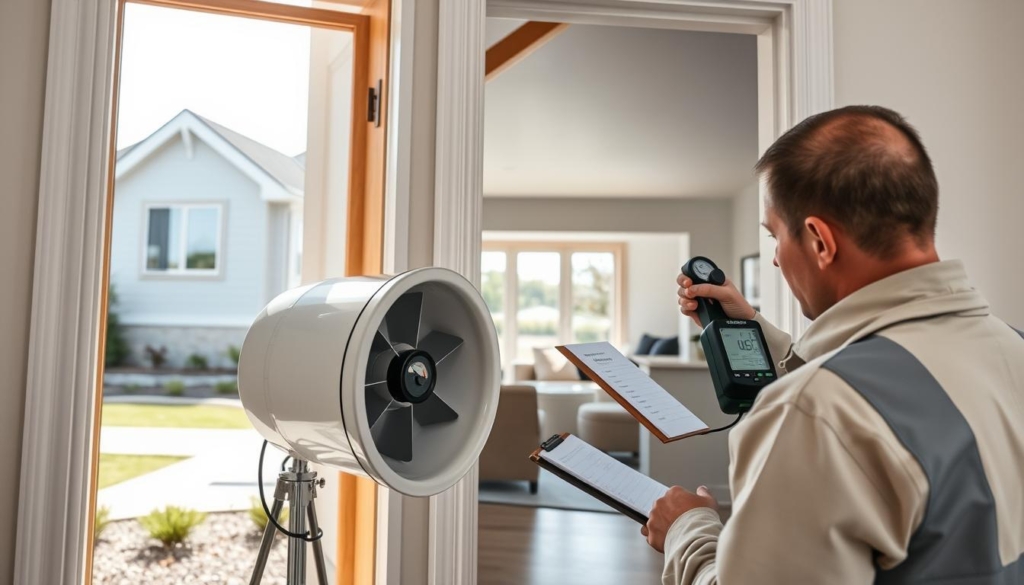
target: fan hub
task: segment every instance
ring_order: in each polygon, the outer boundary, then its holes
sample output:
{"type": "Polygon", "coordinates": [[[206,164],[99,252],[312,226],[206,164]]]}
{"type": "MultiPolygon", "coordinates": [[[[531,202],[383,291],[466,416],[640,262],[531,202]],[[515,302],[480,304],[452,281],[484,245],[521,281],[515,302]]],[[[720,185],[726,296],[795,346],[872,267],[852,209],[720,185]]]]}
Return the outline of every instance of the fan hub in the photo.
{"type": "Polygon", "coordinates": [[[396,401],[415,404],[424,402],[433,394],[436,383],[436,364],[432,357],[425,351],[411,349],[399,353],[390,363],[387,376],[387,386],[390,394],[396,401]]]}

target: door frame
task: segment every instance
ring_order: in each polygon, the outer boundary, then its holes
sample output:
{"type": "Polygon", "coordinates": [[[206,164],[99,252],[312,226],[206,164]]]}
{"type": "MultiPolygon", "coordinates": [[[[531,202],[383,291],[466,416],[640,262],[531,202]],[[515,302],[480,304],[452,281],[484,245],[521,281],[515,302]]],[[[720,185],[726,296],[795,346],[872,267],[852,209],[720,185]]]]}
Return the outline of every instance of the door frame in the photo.
{"type": "MultiPolygon", "coordinates": [[[[753,34],[757,36],[758,64],[759,152],[763,152],[777,137],[804,117],[833,108],[832,0],[592,0],[488,0],[484,2],[439,1],[435,183],[434,264],[457,270],[478,282],[480,276],[483,142],[484,34],[486,15],[527,20],[753,34]]],[[[476,584],[477,558],[477,474],[475,469],[452,489],[431,499],[429,530],[430,584],[476,584]]],[[[771,264],[775,246],[763,231],[760,238],[763,314],[782,328],[799,336],[806,323],[790,290],[771,264]]],[[[764,187],[762,183],[760,210],[762,220],[764,187]]]]}
{"type": "MultiPolygon", "coordinates": [[[[44,126],[15,567],[15,582],[79,585],[84,574],[94,397],[101,333],[98,315],[103,303],[103,230],[107,221],[106,188],[112,168],[103,166],[110,149],[110,110],[119,0],[52,0],[44,126]]],[[[435,264],[452,268],[478,281],[481,244],[484,28],[486,15],[654,27],[745,32],[758,35],[760,104],[767,95],[770,107],[759,107],[759,143],[762,148],[798,120],[833,106],[831,0],[664,0],[658,3],[623,0],[571,2],[491,0],[486,9],[483,2],[440,0],[438,7],[438,49],[433,257],[435,264]]],[[[405,265],[409,216],[402,210],[409,197],[410,152],[407,143],[411,102],[411,38],[413,8],[410,0],[391,0],[401,23],[392,26],[392,86],[397,90],[387,97],[395,115],[387,133],[394,139],[388,149],[385,266],[389,270],[405,265]]],[[[438,585],[476,583],[477,550],[477,477],[475,469],[453,489],[429,500],[428,582],[438,585]]],[[[378,509],[378,539],[377,582],[398,583],[398,549],[412,545],[400,538],[402,499],[380,490],[388,503],[378,509]]],[[[764,304],[765,315],[796,334],[805,326],[785,284],[770,267],[773,246],[761,236],[763,293],[775,295],[774,302],[764,304]]]]}
{"type": "MultiPolygon", "coordinates": [[[[77,585],[91,581],[91,548],[99,427],[96,423],[101,404],[96,391],[101,385],[103,344],[115,157],[113,122],[116,118],[116,96],[120,32],[126,0],[52,0],[29,350],[14,576],[14,582],[77,585]]],[[[367,68],[365,56],[371,21],[368,15],[242,0],[131,0],[140,3],[259,18],[288,23],[350,30],[357,36],[353,97],[353,117],[357,121],[367,68]]],[[[357,215],[350,210],[350,221],[362,223],[362,214],[381,216],[370,207],[383,207],[383,194],[368,194],[365,168],[352,168],[349,191],[362,194],[357,215]]],[[[362,270],[379,261],[383,245],[382,225],[361,228],[356,263],[362,270]]],[[[367,165],[376,157],[368,156],[366,123],[353,126],[353,165],[367,165]]]]}

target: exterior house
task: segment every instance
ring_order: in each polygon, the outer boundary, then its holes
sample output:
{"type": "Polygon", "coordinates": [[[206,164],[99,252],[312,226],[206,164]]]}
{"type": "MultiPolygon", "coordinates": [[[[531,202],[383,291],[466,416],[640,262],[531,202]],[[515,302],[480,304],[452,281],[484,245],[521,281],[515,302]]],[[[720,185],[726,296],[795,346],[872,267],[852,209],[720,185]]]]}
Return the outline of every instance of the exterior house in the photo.
{"type": "Polygon", "coordinates": [[[193,353],[204,357],[210,366],[231,366],[228,347],[239,347],[253,318],[275,295],[298,283],[301,255],[304,157],[289,157],[185,109],[148,137],[117,154],[110,275],[117,301],[113,308],[121,321],[130,349],[129,364],[148,364],[146,347],[167,348],[166,365],[183,367],[193,353]]]}

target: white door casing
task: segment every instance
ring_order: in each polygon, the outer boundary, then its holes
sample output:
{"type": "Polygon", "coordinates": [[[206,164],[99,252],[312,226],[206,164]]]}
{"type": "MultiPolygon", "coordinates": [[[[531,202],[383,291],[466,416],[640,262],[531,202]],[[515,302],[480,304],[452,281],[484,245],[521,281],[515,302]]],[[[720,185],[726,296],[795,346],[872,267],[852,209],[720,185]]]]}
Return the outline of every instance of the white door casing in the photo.
{"type": "MultiPolygon", "coordinates": [[[[111,113],[118,0],[52,0],[45,112],[14,582],[77,585],[84,581],[91,456],[93,452],[95,391],[98,384],[100,315],[109,172],[111,113]]],[[[761,146],[803,117],[832,107],[832,33],[830,0],[605,0],[567,2],[491,0],[487,8],[491,15],[582,23],[593,22],[757,34],[772,73],[759,88],[774,97],[772,123],[762,122],[761,146]]],[[[482,1],[439,0],[434,262],[479,279],[482,191],[483,36],[485,15],[482,1]]],[[[428,542],[429,582],[436,585],[476,583],[477,488],[475,471],[455,487],[430,501],[428,542]]],[[[411,219],[402,213],[402,203],[408,198],[409,158],[401,139],[410,101],[408,64],[396,60],[410,51],[399,46],[412,25],[406,21],[392,30],[392,67],[393,106],[388,157],[387,264],[398,269],[406,262],[399,234],[411,219]]],[[[775,270],[762,270],[766,317],[799,334],[804,322],[775,270]]],[[[397,583],[399,563],[387,555],[397,552],[387,532],[402,504],[398,499],[380,507],[383,531],[377,567],[388,583],[397,583]]],[[[393,0],[399,20],[413,14],[409,0],[393,0]]],[[[762,262],[770,260],[772,249],[762,240],[762,262]]]]}

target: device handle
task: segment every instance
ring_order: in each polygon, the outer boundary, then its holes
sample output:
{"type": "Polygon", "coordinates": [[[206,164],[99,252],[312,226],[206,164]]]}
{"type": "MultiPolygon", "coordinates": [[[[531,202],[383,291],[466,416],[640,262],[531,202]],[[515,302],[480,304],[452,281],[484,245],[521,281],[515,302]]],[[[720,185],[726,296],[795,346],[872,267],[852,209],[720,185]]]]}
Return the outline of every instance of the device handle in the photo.
{"type": "MultiPolygon", "coordinates": [[[[714,264],[711,260],[704,257],[697,256],[689,260],[682,268],[682,273],[688,277],[695,284],[708,284],[718,286],[723,286],[727,280],[723,271],[714,264]],[[705,263],[713,268],[705,278],[700,276],[695,268],[695,263],[705,263]]],[[[712,321],[729,318],[718,301],[710,298],[699,297],[696,299],[697,305],[697,315],[703,327],[707,327],[712,321]]]]}

